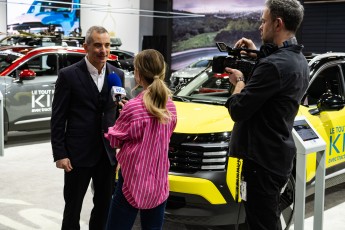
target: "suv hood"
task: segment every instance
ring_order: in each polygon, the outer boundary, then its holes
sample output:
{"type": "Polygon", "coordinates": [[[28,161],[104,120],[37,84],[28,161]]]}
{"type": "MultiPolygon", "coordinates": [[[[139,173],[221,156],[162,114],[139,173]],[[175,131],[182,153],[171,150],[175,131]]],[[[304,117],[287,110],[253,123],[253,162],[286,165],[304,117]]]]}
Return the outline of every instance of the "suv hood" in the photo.
{"type": "Polygon", "coordinates": [[[183,102],[174,101],[177,111],[177,125],[174,131],[176,133],[188,133],[192,134],[211,133],[216,133],[228,131],[228,132],[232,130],[234,123],[231,119],[227,109],[223,106],[219,105],[213,105],[197,103],[183,102]],[[203,115],[208,114],[207,117],[203,115]],[[228,124],[225,127],[224,124],[228,124]]]}

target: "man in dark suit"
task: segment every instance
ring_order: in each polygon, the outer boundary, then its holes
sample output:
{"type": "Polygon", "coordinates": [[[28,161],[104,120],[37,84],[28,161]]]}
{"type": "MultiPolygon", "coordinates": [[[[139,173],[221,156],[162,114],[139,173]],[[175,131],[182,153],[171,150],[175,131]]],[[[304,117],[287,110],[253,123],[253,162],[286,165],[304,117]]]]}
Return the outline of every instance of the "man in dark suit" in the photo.
{"type": "Polygon", "coordinates": [[[93,26],[87,32],[83,46],[87,54],[83,60],[61,70],[57,78],[52,109],[51,126],[51,141],[54,160],[58,168],[64,169],[64,191],[65,207],[63,215],[62,230],[80,229],[79,221],[83,200],[91,179],[94,185],[93,207],[90,218],[89,225],[89,230],[98,230],[103,229],[106,222],[110,202],[114,187],[116,162],[115,157],[115,150],[111,148],[109,142],[104,137],[104,133],[113,125],[118,111],[116,103],[112,99],[107,77],[111,73],[116,73],[120,78],[124,87],[124,73],[118,69],[106,62],[110,51],[110,38],[106,29],[99,26],[93,26]]]}

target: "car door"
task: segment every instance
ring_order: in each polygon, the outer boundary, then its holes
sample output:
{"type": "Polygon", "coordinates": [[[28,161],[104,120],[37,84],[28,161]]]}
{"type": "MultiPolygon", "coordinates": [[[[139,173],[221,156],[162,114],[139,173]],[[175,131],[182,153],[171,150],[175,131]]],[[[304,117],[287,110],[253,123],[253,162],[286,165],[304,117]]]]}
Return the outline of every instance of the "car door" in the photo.
{"type": "Polygon", "coordinates": [[[50,126],[50,120],[55,83],[57,78],[57,72],[59,67],[58,58],[59,58],[58,54],[52,53],[46,53],[44,54],[40,54],[32,57],[23,63],[15,70],[10,74],[13,78],[11,86],[7,93],[6,109],[9,117],[9,131],[26,130],[33,130],[48,129],[50,126]],[[30,80],[20,79],[20,74],[24,69],[32,71],[36,74],[35,78],[30,80]]]}
{"type": "Polygon", "coordinates": [[[72,52],[68,53],[69,52],[62,54],[62,67],[66,67],[76,63],[83,59],[85,56],[85,54],[83,53],[76,53],[72,52]]]}
{"type": "MultiPolygon", "coordinates": [[[[333,95],[338,95],[343,99],[345,99],[345,95],[344,91],[345,87],[344,80],[344,75],[345,69],[344,64],[337,62],[333,62],[331,63],[327,63],[320,67],[319,69],[311,80],[309,85],[304,103],[308,107],[306,115],[312,124],[327,143],[326,152],[326,158],[327,174],[329,175],[344,168],[345,158],[345,144],[344,140],[345,136],[345,108],[334,111],[323,111],[319,113],[313,114],[312,113],[320,97],[325,93],[329,93],[333,95]]],[[[310,179],[315,176],[315,163],[312,166],[311,162],[315,162],[315,154],[308,156],[310,164],[308,168],[307,177],[310,179]]]]}

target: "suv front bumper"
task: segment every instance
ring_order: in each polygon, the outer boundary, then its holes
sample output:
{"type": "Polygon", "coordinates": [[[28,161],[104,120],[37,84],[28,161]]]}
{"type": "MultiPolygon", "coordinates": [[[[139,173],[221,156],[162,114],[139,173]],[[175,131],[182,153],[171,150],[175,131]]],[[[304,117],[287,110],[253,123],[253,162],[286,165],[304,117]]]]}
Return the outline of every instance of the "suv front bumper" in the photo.
{"type": "Polygon", "coordinates": [[[207,225],[211,226],[222,225],[227,225],[243,223],[245,220],[244,208],[242,204],[234,201],[226,184],[219,181],[220,178],[225,178],[225,172],[210,173],[202,173],[203,178],[198,177],[181,175],[169,175],[170,189],[170,193],[167,204],[165,214],[165,219],[170,221],[175,222],[193,225],[207,225]],[[216,178],[212,181],[206,178],[211,175],[216,178]],[[214,180],[216,184],[212,182],[214,180]]]}

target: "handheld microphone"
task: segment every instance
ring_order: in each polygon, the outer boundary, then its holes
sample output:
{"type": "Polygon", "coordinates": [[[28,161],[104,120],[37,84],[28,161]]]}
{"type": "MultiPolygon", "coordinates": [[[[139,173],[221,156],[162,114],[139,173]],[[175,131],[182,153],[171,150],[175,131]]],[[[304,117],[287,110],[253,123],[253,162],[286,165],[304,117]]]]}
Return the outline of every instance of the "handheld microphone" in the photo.
{"type": "Polygon", "coordinates": [[[124,88],[116,86],[112,86],[111,93],[113,100],[114,101],[118,102],[122,100],[121,99],[125,97],[126,96],[126,92],[124,88]]]}
{"type": "Polygon", "coordinates": [[[108,85],[108,89],[111,93],[112,99],[113,97],[114,102],[120,102],[122,97],[124,97],[126,96],[126,92],[124,88],[122,86],[122,82],[119,76],[114,72],[113,72],[109,74],[107,79],[108,85]]]}

